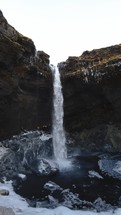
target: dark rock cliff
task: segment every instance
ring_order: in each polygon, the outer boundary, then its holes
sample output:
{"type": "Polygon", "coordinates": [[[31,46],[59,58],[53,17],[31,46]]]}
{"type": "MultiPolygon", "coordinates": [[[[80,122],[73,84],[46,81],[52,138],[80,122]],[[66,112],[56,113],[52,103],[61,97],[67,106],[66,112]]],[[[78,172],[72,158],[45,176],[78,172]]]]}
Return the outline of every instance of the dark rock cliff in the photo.
{"type": "MultiPolygon", "coordinates": [[[[90,51],[85,51],[80,57],[69,57],[66,62],[63,62],[58,64],[61,74],[64,99],[64,122],[65,128],[82,148],[94,150],[100,150],[116,152],[121,152],[121,44],[109,47],[90,51]]],[[[52,77],[51,70],[49,66],[49,56],[41,50],[37,52],[34,44],[32,40],[22,35],[9,25],[7,21],[0,10],[0,139],[6,138],[23,130],[40,129],[51,129],[52,103],[52,92],[53,88],[52,83],[52,77]]]]}
{"type": "Polygon", "coordinates": [[[4,17],[0,10],[0,138],[5,138],[20,131],[25,128],[26,130],[39,128],[42,129],[48,129],[51,124],[52,93],[52,78],[51,71],[49,65],[49,56],[41,50],[37,52],[34,44],[32,40],[22,35],[9,25],[7,21],[4,17]]]}
{"type": "Polygon", "coordinates": [[[63,62],[58,65],[61,73],[61,77],[62,81],[64,98],[64,111],[65,115],[64,120],[66,130],[72,133],[73,136],[79,140],[79,144],[83,144],[81,145],[96,150],[120,151],[121,151],[121,44],[105,48],[90,51],[86,51],[79,57],[69,57],[66,62],[63,62]]]}

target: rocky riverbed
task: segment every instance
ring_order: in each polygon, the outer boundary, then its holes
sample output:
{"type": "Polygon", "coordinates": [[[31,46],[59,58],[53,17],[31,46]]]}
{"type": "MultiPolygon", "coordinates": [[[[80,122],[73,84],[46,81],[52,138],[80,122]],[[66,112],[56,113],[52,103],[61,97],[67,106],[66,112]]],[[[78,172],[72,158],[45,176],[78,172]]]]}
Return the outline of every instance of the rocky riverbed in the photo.
{"type": "Polygon", "coordinates": [[[51,134],[37,131],[33,131],[14,136],[10,139],[5,140],[1,142],[0,152],[0,179],[4,186],[0,190],[0,195],[7,195],[11,194],[6,189],[4,183],[11,179],[15,192],[24,197],[30,206],[36,208],[46,207],[47,208],[55,208],[62,206],[75,210],[82,209],[80,210],[102,211],[115,210],[120,207],[121,189],[120,181],[121,179],[121,155],[118,153],[108,153],[84,151],[79,148],[72,143],[72,139],[68,139],[67,145],[68,156],[67,163],[62,164],[61,170],[57,161],[53,159],[53,153],[52,138],[51,134]]]}

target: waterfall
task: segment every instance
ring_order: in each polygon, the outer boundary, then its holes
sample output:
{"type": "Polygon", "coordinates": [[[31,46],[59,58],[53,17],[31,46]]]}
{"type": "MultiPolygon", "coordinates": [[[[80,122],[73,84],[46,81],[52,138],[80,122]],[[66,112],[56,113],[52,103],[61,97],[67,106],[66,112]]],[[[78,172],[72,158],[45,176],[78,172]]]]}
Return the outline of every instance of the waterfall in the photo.
{"type": "Polygon", "coordinates": [[[67,158],[67,153],[66,144],[66,138],[64,129],[63,124],[63,118],[64,114],[63,109],[63,101],[62,88],[61,84],[60,75],[59,71],[57,67],[53,67],[53,126],[52,130],[53,136],[53,143],[54,155],[56,160],[63,160],[67,158]]]}

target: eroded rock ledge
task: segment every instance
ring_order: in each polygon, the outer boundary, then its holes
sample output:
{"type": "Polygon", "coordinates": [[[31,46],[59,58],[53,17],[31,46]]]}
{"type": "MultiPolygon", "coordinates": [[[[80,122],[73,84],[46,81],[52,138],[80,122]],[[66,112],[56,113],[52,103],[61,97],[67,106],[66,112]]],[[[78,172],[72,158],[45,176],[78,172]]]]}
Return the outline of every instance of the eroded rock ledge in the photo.
{"type": "Polygon", "coordinates": [[[37,52],[34,44],[32,40],[22,35],[9,25],[7,21],[0,10],[0,138],[6,138],[10,135],[15,134],[23,129],[27,129],[27,130],[39,128],[42,129],[47,129],[51,126],[52,88],[52,80],[51,71],[49,65],[49,55],[48,55],[42,51],[37,52]]]}
{"type": "Polygon", "coordinates": [[[66,62],[63,62],[58,65],[61,73],[62,83],[63,87],[64,101],[64,111],[65,115],[64,119],[65,125],[66,130],[72,133],[78,139],[80,144],[85,145],[89,150],[90,146],[93,149],[113,151],[121,151],[121,44],[109,47],[90,51],[85,51],[81,56],[77,57],[69,57],[66,62]]]}

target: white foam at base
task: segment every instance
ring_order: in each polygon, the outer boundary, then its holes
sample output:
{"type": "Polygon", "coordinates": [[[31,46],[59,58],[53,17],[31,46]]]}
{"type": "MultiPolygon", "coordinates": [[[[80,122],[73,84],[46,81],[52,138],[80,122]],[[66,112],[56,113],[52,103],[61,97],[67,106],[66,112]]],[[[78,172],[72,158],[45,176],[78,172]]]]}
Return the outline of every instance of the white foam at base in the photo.
{"type": "Polygon", "coordinates": [[[69,170],[73,168],[73,165],[71,160],[65,159],[58,159],[56,160],[58,167],[59,165],[59,170],[62,171],[69,170]]]}
{"type": "Polygon", "coordinates": [[[50,165],[51,167],[56,169],[56,168],[60,170],[58,171],[65,171],[69,170],[73,168],[73,164],[72,161],[74,160],[66,159],[45,159],[50,165]]]}
{"type": "Polygon", "coordinates": [[[114,211],[102,212],[98,213],[95,211],[88,211],[76,210],[72,210],[62,206],[60,206],[54,209],[39,208],[35,208],[29,207],[28,203],[21,197],[14,192],[12,187],[11,182],[7,182],[4,184],[0,183],[0,189],[5,189],[9,190],[10,194],[9,196],[0,196],[0,206],[8,207],[12,208],[15,214],[16,215],[121,215],[121,208],[117,209],[114,211]]]}

